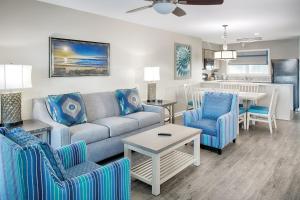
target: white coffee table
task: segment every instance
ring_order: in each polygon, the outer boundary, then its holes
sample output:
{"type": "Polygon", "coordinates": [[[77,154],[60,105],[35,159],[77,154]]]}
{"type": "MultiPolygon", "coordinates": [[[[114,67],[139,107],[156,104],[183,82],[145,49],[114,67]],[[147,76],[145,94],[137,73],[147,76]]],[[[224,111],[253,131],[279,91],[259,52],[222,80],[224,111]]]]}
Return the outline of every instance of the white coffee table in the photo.
{"type": "Polygon", "coordinates": [[[124,153],[131,161],[131,152],[135,151],[150,157],[151,158],[131,168],[131,174],[133,178],[135,178],[152,186],[152,195],[160,195],[160,185],[171,178],[190,165],[200,166],[200,138],[201,130],[173,124],[169,124],[125,138],[122,140],[124,144],[124,153]],[[194,142],[194,151],[193,155],[176,150],[180,147],[192,141],[194,142]],[[158,136],[157,133],[171,133],[172,137],[164,136],[158,136]]]}

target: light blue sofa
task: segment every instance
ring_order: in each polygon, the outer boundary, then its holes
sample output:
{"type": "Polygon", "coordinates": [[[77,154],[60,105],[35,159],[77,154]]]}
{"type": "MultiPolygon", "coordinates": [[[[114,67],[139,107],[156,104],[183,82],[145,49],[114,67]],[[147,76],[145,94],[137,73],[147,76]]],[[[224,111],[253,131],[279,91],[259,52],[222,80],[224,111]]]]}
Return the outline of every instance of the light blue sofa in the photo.
{"type": "Polygon", "coordinates": [[[202,129],[201,140],[201,144],[215,149],[221,154],[224,147],[231,142],[235,142],[237,136],[238,128],[238,119],[239,109],[238,100],[238,96],[234,94],[213,92],[206,92],[203,97],[202,102],[201,108],[200,108],[185,112],[183,117],[184,125],[190,127],[202,129]]]}
{"type": "Polygon", "coordinates": [[[56,148],[83,140],[87,145],[88,158],[90,161],[97,162],[115,155],[122,153],[124,148],[123,144],[121,140],[122,138],[148,130],[160,126],[164,124],[164,112],[163,108],[155,106],[143,105],[143,111],[124,116],[120,116],[119,106],[114,92],[98,92],[100,93],[82,94],[85,105],[88,119],[87,123],[77,125],[69,127],[53,121],[48,112],[44,98],[36,99],[33,100],[33,118],[49,124],[52,126],[51,140],[51,145],[56,148]]]}
{"type": "MultiPolygon", "coordinates": [[[[11,138],[6,136],[7,132],[0,129],[0,200],[79,200],[83,199],[88,200],[130,200],[130,164],[129,159],[125,158],[104,166],[100,166],[94,163],[87,161],[86,153],[86,146],[84,142],[75,143],[61,148],[57,150],[58,156],[65,170],[65,180],[59,179],[46,154],[37,143],[22,145],[11,138]]],[[[32,142],[34,136],[28,134],[28,136],[23,137],[19,140],[32,142]]]]}

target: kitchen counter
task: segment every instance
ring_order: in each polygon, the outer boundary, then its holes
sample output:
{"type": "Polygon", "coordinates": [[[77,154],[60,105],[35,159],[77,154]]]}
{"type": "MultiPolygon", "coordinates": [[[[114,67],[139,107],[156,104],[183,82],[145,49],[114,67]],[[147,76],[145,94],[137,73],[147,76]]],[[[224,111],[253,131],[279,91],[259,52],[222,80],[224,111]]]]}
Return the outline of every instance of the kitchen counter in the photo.
{"type": "MultiPolygon", "coordinates": [[[[277,119],[285,120],[289,120],[293,119],[294,114],[293,107],[293,85],[291,84],[283,84],[263,83],[257,83],[260,87],[260,91],[266,93],[267,95],[257,103],[260,105],[267,106],[269,106],[273,89],[275,88],[277,89],[279,94],[278,96],[278,100],[276,110],[276,115],[277,119]]],[[[226,82],[235,83],[235,81],[213,80],[215,81],[204,81],[199,83],[200,87],[205,88],[220,88],[220,83],[222,82],[226,82]]],[[[237,84],[240,83],[246,83],[248,82],[239,81],[241,82],[236,82],[237,84]]]]}

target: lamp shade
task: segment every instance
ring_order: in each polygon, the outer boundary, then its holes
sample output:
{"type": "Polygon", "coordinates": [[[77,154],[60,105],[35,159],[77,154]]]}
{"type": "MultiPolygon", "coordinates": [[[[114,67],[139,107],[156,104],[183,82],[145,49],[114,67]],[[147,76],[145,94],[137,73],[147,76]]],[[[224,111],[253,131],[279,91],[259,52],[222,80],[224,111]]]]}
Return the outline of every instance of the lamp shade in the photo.
{"type": "Polygon", "coordinates": [[[158,67],[145,67],[144,70],[144,80],[147,81],[151,82],[152,81],[159,81],[160,79],[160,68],[158,67]]]}
{"type": "Polygon", "coordinates": [[[214,53],[214,55],[215,59],[220,60],[235,60],[237,57],[237,52],[234,50],[221,50],[223,51],[218,51],[214,53]]]}
{"type": "Polygon", "coordinates": [[[0,90],[6,90],[19,89],[30,88],[32,87],[31,76],[32,66],[28,65],[17,65],[9,64],[1,65],[0,63],[0,90]]]}

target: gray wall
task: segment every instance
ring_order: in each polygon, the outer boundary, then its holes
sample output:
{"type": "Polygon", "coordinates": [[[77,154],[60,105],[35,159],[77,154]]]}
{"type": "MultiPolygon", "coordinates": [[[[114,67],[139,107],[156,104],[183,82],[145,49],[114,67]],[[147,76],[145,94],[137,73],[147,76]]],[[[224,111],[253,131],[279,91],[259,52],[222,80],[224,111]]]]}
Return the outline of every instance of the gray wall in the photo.
{"type": "Polygon", "coordinates": [[[300,51],[299,48],[299,38],[291,38],[293,39],[278,40],[257,42],[245,44],[244,48],[240,43],[234,44],[230,44],[229,47],[231,49],[241,50],[256,49],[270,49],[270,53],[271,59],[284,59],[295,58],[299,58],[300,51]]]}
{"type": "MultiPolygon", "coordinates": [[[[158,83],[157,93],[157,97],[161,99],[176,99],[179,95],[177,94],[178,88],[184,84],[188,80],[174,80],[174,43],[177,42],[191,45],[193,50],[192,59],[192,79],[189,81],[200,81],[202,70],[202,39],[175,33],[147,27],[109,18],[44,3],[33,0],[0,0],[0,64],[7,63],[24,64],[33,65],[32,77],[33,87],[23,92],[23,119],[31,118],[31,99],[59,93],[75,92],[88,93],[102,91],[110,91],[120,88],[139,87],[142,98],[145,99],[147,95],[147,85],[143,79],[143,68],[149,66],[159,66],[161,70],[161,79],[158,83]],[[49,59],[48,44],[48,36],[53,36],[83,40],[101,42],[107,42],[111,44],[111,76],[101,77],[48,78],[49,59]]],[[[185,108],[183,101],[179,101],[175,110],[180,111],[185,108]]]]}

